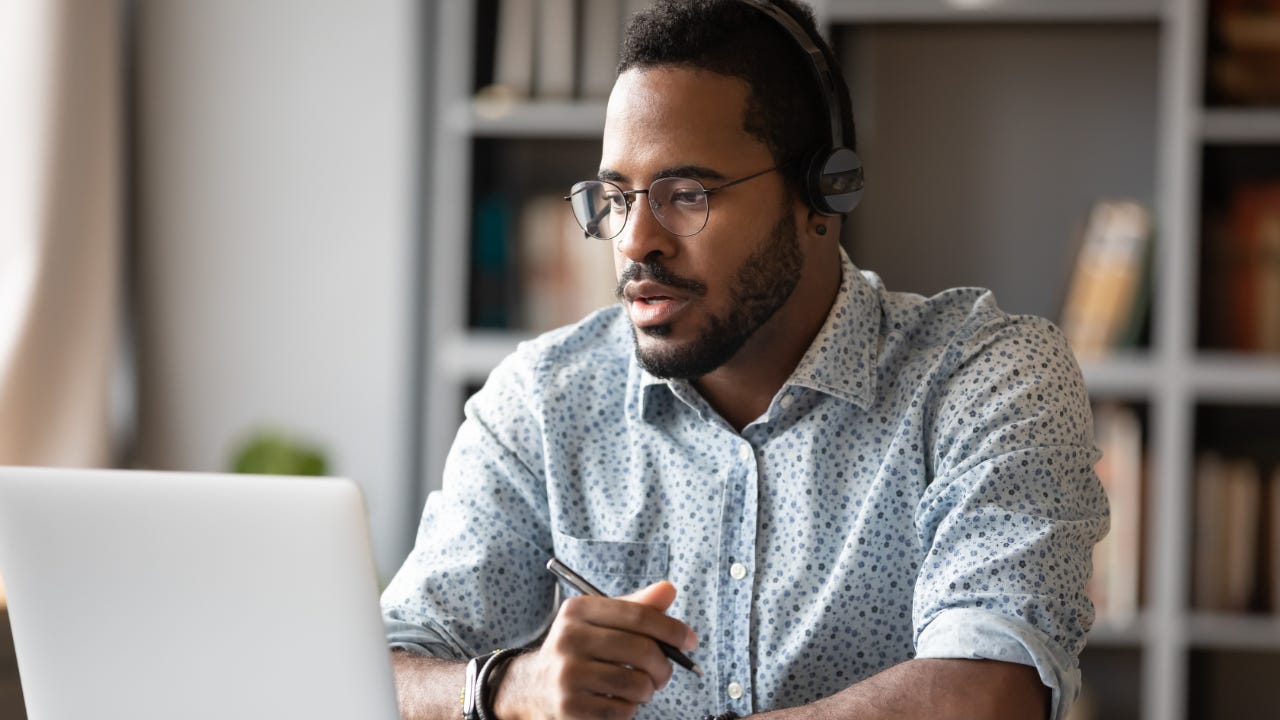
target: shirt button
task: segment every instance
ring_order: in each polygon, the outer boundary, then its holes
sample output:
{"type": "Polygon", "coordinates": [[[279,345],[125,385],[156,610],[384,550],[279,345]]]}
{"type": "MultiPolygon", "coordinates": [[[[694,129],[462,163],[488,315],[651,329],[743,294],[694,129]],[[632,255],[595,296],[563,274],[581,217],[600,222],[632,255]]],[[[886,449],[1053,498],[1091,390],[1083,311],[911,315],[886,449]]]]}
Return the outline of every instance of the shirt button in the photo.
{"type": "Polygon", "coordinates": [[[733,563],[730,568],[730,574],[732,578],[739,580],[743,579],[747,574],[747,569],[742,563],[733,563]]]}
{"type": "Polygon", "coordinates": [[[780,404],[783,409],[787,409],[791,407],[794,403],[794,397],[790,395],[786,395],[780,399],[780,404]]]}
{"type": "Polygon", "coordinates": [[[741,698],[743,694],[743,688],[738,682],[731,682],[727,687],[727,692],[730,698],[736,700],[741,698]]]}
{"type": "Polygon", "coordinates": [[[753,453],[752,448],[748,445],[741,445],[738,452],[740,459],[745,461],[751,459],[753,453]]]}

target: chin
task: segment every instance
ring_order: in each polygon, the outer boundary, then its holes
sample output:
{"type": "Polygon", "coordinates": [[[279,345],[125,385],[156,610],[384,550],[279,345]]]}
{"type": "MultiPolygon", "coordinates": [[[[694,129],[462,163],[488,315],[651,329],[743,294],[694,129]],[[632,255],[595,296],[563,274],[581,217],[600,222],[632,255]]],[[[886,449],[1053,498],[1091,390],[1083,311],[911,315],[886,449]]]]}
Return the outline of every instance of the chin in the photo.
{"type": "Polygon", "coordinates": [[[656,377],[665,379],[694,380],[712,372],[725,363],[737,351],[737,346],[707,341],[706,337],[677,341],[651,335],[648,331],[655,328],[670,326],[651,326],[644,328],[634,328],[635,356],[640,367],[656,377]]]}
{"type": "Polygon", "coordinates": [[[654,338],[665,338],[670,337],[673,327],[669,324],[660,324],[638,328],[638,331],[643,335],[654,338]]]}

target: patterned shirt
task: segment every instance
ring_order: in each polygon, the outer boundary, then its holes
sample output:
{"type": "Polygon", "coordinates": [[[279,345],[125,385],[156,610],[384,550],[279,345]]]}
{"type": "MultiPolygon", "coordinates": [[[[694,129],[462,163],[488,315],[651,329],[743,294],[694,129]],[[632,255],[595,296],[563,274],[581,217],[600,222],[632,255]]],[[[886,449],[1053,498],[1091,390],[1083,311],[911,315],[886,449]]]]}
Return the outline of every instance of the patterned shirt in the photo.
{"type": "Polygon", "coordinates": [[[719,416],[689,382],[657,379],[638,367],[628,318],[617,306],[521,345],[466,405],[466,417],[446,464],[443,489],[429,496],[414,549],[381,598],[390,645],[455,660],[537,641],[554,615],[558,583],[543,567],[553,554],[610,595],[629,593],[665,577],[679,590],[669,613],[694,627],[701,644],[689,655],[706,670],[705,680],[681,669],[636,717],[667,720],[729,710],[745,715],[812,702],[910,658],[983,658],[1033,665],[1052,692],[1053,718],[1062,718],[1080,689],[1077,659],[1094,614],[1084,592],[1093,544],[1106,532],[1109,508],[1092,466],[1096,460],[1088,398],[1078,367],[1060,332],[1042,318],[1005,314],[986,290],[957,289],[929,298],[886,291],[876,274],[860,272],[844,256],[841,287],[822,329],[764,414],[738,432],[719,416]]]}

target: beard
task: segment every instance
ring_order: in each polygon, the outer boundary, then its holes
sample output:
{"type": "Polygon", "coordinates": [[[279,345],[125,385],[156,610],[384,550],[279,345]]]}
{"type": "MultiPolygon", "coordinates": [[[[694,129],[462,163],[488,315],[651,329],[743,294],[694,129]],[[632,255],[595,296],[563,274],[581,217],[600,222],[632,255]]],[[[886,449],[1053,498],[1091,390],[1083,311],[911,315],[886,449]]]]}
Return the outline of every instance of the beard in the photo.
{"type": "MultiPolygon", "coordinates": [[[[731,281],[729,310],[722,314],[709,316],[706,326],[694,341],[679,346],[642,348],[634,324],[632,330],[637,362],[645,370],[658,378],[687,380],[702,377],[727,363],[760,327],[765,324],[790,297],[799,283],[802,260],[794,217],[785,207],[783,212],[760,247],[745,260],[731,281]]],[[[705,294],[705,286],[695,281],[674,276],[655,260],[631,267],[623,276],[624,281],[643,273],[664,284],[705,294]]],[[[668,337],[671,332],[670,324],[642,328],[645,334],[655,338],[668,337]]]]}

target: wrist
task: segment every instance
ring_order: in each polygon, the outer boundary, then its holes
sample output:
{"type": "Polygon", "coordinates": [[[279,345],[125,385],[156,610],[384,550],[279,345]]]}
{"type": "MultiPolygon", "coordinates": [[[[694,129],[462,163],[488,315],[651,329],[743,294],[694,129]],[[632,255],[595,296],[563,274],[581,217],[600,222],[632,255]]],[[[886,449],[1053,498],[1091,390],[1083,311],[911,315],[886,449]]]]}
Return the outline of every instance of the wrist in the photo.
{"type": "Polygon", "coordinates": [[[498,649],[488,655],[473,658],[468,664],[462,699],[462,720],[498,720],[502,717],[494,707],[498,688],[505,673],[513,660],[524,654],[531,652],[533,648],[498,649]]]}
{"type": "Polygon", "coordinates": [[[500,676],[490,680],[490,697],[494,720],[523,720],[531,715],[527,712],[528,702],[527,688],[534,686],[528,680],[533,653],[524,653],[511,659],[502,669],[500,676]]]}

